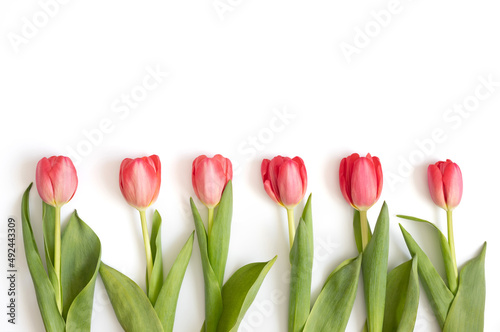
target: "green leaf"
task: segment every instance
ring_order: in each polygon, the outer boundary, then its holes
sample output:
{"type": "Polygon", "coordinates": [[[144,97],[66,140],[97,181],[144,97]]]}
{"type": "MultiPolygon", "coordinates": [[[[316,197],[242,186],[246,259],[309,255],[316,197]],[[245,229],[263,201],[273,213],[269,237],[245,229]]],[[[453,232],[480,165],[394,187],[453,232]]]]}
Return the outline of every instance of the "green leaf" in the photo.
{"type": "Polygon", "coordinates": [[[303,331],[304,332],[315,332],[320,331],[337,332],[341,332],[345,331],[352,309],[356,295],[362,259],[362,253],[357,258],[346,260],[337,267],[328,278],[313,307],[303,331]]]}
{"type": "MultiPolygon", "coordinates": [[[[361,253],[363,251],[362,246],[361,225],[360,224],[360,214],[358,210],[354,209],[353,223],[353,227],[356,245],[358,250],[358,253],[361,253]]],[[[369,223],[368,224],[368,241],[370,241],[372,236],[372,232],[369,223]]]]}
{"type": "Polygon", "coordinates": [[[383,332],[390,332],[395,331],[402,332],[413,332],[417,315],[419,300],[418,260],[416,256],[415,258],[400,265],[393,269],[388,275],[383,332]]]}
{"type": "Polygon", "coordinates": [[[423,286],[435,315],[442,329],[444,327],[444,323],[449,309],[454,297],[453,293],[448,288],[439,274],[427,256],[408,232],[404,228],[400,223],[401,230],[407,246],[412,256],[418,258],[418,273],[423,286]]]}
{"type": "Polygon", "coordinates": [[[49,278],[55,293],[56,299],[59,297],[62,292],[62,286],[59,282],[56,274],[54,264],[55,228],[55,207],[49,205],[42,201],[43,236],[44,242],[44,246],[46,265],[49,278]]]}
{"type": "Polygon", "coordinates": [[[169,272],[161,290],[159,294],[154,308],[163,327],[163,332],[171,332],[173,329],[175,318],[176,308],[180,290],[187,267],[191,256],[194,239],[194,231],[190,236],[178,255],[172,267],[169,272]]]}
{"type": "Polygon", "coordinates": [[[409,220],[418,222],[425,223],[432,226],[439,238],[440,245],[446,273],[448,282],[448,286],[451,292],[455,294],[457,290],[457,278],[455,277],[454,266],[449,245],[447,239],[436,225],[426,220],[421,219],[409,216],[401,215],[397,215],[397,217],[409,220]]]}
{"type": "Polygon", "coordinates": [[[313,242],[312,216],[311,207],[311,194],[304,208],[302,216],[300,220],[290,254],[291,273],[288,324],[288,331],[293,332],[302,331],[309,315],[310,311],[310,300],[314,245],[313,242]]]}
{"type": "Polygon", "coordinates": [[[217,330],[219,332],[237,332],[240,324],[245,314],[255,298],[265,277],[277,259],[276,255],[271,261],[260,263],[252,263],[244,266],[237,270],[224,285],[222,290],[223,310],[222,314],[220,318],[217,330]]]}
{"type": "Polygon", "coordinates": [[[164,332],[160,321],[148,298],[139,286],[132,280],[118,271],[110,267],[103,263],[101,263],[99,271],[117,318],[124,330],[128,332],[164,332]]]}
{"type": "Polygon", "coordinates": [[[23,238],[25,253],[29,270],[32,278],[39,308],[46,331],[51,332],[65,332],[65,323],[57,307],[56,299],[53,287],[47,275],[40,257],[35,239],[33,233],[30,220],[29,201],[29,193],[33,184],[30,184],[23,195],[21,208],[22,224],[23,238]]]}
{"type": "Polygon", "coordinates": [[[150,242],[153,264],[152,274],[149,281],[147,284],[148,297],[154,307],[158,296],[163,284],[163,266],[162,257],[161,234],[161,226],[162,220],[159,213],[156,209],[153,216],[151,236],[150,242]]]}
{"type": "Polygon", "coordinates": [[[66,320],[66,327],[67,331],[90,331],[95,283],[99,269],[101,253],[101,244],[99,239],[89,226],[81,220],[75,211],[72,215],[64,232],[62,237],[61,250],[61,273],[63,296],[63,315],[66,320]]]}
{"type": "Polygon", "coordinates": [[[190,202],[199,246],[204,277],[205,293],[205,322],[202,331],[209,332],[215,332],[217,329],[218,322],[222,312],[222,303],[221,288],[210,262],[208,254],[208,247],[206,230],[195,204],[191,197],[190,202]]]}
{"type": "Polygon", "coordinates": [[[223,283],[225,270],[228,254],[230,237],[233,204],[232,189],[232,181],[228,181],[224,190],[214,218],[212,229],[208,237],[208,254],[210,262],[219,283],[219,287],[222,287],[223,283]]]}
{"type": "Polygon", "coordinates": [[[481,252],[477,257],[469,261],[461,270],[459,280],[458,291],[449,311],[443,330],[445,332],[467,332],[471,331],[478,332],[482,332],[484,328],[484,315],[486,290],[485,283],[485,274],[484,267],[485,263],[486,243],[485,243],[481,252]]]}
{"type": "Polygon", "coordinates": [[[368,328],[370,332],[378,332],[382,331],[383,325],[386,289],[389,245],[389,217],[387,204],[384,202],[377,221],[373,236],[364,251],[362,264],[364,287],[365,300],[367,311],[367,316],[368,328]]]}

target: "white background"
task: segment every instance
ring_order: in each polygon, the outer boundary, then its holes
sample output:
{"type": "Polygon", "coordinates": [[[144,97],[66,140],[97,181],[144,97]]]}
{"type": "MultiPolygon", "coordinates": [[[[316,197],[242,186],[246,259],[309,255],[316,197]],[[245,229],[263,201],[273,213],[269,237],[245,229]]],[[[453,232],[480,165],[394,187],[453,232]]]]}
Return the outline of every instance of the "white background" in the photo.
{"type": "MultiPolygon", "coordinates": [[[[500,96],[499,3],[485,0],[469,1],[304,1],[220,0],[192,1],[51,1],[5,0],[0,3],[0,108],[2,113],[0,183],[1,236],[5,243],[8,216],[17,220],[18,313],[16,326],[7,325],[5,312],[1,316],[1,331],[31,332],[43,329],[22,245],[20,221],[21,194],[34,179],[36,163],[43,156],[68,155],[76,162],[80,183],[74,199],[63,208],[63,222],[75,208],[102,240],[102,260],[132,278],[143,288],[145,264],[138,213],[124,202],[118,187],[119,166],[122,158],[158,154],[162,162],[162,188],[155,206],[163,215],[163,252],[167,269],[194,227],[187,202],[194,194],[191,184],[191,162],[197,155],[222,153],[234,163],[234,212],[227,276],[246,263],[278,257],[239,331],[286,331],[288,296],[288,240],[285,212],[266,195],[260,177],[260,161],[278,154],[303,157],[309,176],[308,193],[312,192],[316,254],[313,278],[314,299],[328,274],[343,260],[357,255],[352,232],[352,209],[343,199],[337,184],[340,159],[354,152],[371,153],[382,160],[385,182],[381,199],[368,213],[373,225],[383,200],[387,200],[391,215],[389,269],[410,258],[398,226],[400,221],[422,245],[443,275],[438,244],[429,227],[397,219],[394,214],[409,214],[434,221],[445,232],[445,213],[433,205],[427,190],[426,165],[449,157],[460,165],[464,179],[463,201],[454,213],[458,265],[476,255],[484,241],[488,241],[486,261],[487,285],[485,331],[500,331],[498,272],[498,206],[500,181],[497,155],[500,96]],[[154,81],[149,76],[151,71],[162,72],[154,81]],[[132,94],[130,107],[123,101],[132,94]],[[142,88],[144,79],[150,90],[142,88]]],[[[203,283],[199,251],[196,243],[179,299],[175,331],[198,331],[204,319],[203,283]]],[[[96,287],[92,331],[121,331],[100,279],[96,287]]],[[[440,330],[422,289],[416,332],[440,330]]],[[[347,331],[360,331],[366,315],[360,286],[347,331]]],[[[31,196],[33,229],[41,246],[41,203],[35,189],[31,196]]],[[[6,311],[7,278],[0,278],[1,310],[6,311]]],[[[1,266],[7,271],[6,245],[2,244],[1,266]]]]}

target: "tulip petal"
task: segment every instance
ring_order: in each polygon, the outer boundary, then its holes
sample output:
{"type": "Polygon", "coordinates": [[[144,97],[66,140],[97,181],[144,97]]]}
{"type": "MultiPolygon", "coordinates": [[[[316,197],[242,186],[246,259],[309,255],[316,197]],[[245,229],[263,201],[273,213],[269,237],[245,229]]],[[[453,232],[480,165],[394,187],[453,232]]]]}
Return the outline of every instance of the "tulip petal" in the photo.
{"type": "Polygon", "coordinates": [[[369,159],[365,157],[361,157],[354,163],[352,171],[351,190],[352,203],[360,210],[365,210],[372,206],[376,202],[377,194],[377,178],[373,162],[369,159]]]}
{"type": "Polygon", "coordinates": [[[436,165],[428,165],[428,184],[431,197],[435,204],[440,207],[446,210],[446,203],[444,195],[443,187],[442,174],[440,168],[436,165]]]}
{"type": "Polygon", "coordinates": [[[194,177],[194,182],[198,191],[198,198],[208,207],[214,207],[219,203],[223,190],[226,184],[224,170],[221,164],[211,158],[205,158],[199,162],[194,177]]]}
{"type": "Polygon", "coordinates": [[[442,180],[443,184],[444,197],[446,202],[447,210],[453,210],[457,206],[458,206],[461,200],[463,189],[463,183],[461,171],[457,164],[450,162],[445,167],[442,180]]]}
{"type": "Polygon", "coordinates": [[[292,160],[288,160],[281,166],[280,171],[278,175],[278,185],[280,193],[281,202],[285,207],[290,208],[298,204],[302,200],[303,196],[303,189],[301,176],[298,164],[292,160]]]}

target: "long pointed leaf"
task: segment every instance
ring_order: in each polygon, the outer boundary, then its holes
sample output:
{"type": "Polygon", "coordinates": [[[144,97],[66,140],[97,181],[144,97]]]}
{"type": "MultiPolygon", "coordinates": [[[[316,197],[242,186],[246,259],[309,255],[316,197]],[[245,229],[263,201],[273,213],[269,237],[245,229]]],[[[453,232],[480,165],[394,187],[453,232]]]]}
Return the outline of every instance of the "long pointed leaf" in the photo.
{"type": "Polygon", "coordinates": [[[347,260],[339,265],[335,270],[328,278],[311,311],[303,332],[315,332],[320,331],[337,332],[341,332],[345,331],[352,309],[356,295],[362,259],[362,253],[357,258],[347,260]]]}
{"type": "Polygon", "coordinates": [[[117,318],[124,330],[128,332],[164,332],[161,323],[149,300],[146,295],[136,283],[125,275],[101,262],[99,270],[100,274],[109,297],[117,318]]]}
{"type": "Polygon", "coordinates": [[[418,260],[415,255],[415,258],[400,265],[395,268],[388,274],[386,299],[383,332],[413,332],[417,315],[419,300],[418,260]]]}
{"type": "Polygon", "coordinates": [[[154,307],[158,296],[163,284],[163,264],[162,257],[161,234],[161,226],[162,220],[159,213],[156,209],[153,216],[151,236],[151,240],[150,240],[153,265],[152,273],[149,281],[147,287],[148,293],[148,297],[154,307]]]}
{"type": "Polygon", "coordinates": [[[311,196],[309,196],[299,223],[291,251],[290,252],[291,271],[290,292],[289,304],[288,327],[288,332],[297,332],[302,331],[309,315],[310,311],[310,299],[313,261],[313,250],[314,246],[313,241],[312,216],[311,207],[311,196]]]}
{"type": "MultiPolygon", "coordinates": [[[[362,244],[361,228],[360,221],[360,215],[359,211],[354,209],[353,224],[353,228],[355,239],[356,244],[358,251],[359,254],[363,251],[362,244]]],[[[371,240],[372,234],[371,228],[369,224],[368,225],[368,242],[371,240]]]]}
{"type": "Polygon", "coordinates": [[[383,325],[386,289],[389,243],[389,217],[387,204],[384,202],[380,212],[372,238],[366,247],[363,256],[362,266],[364,286],[364,290],[367,313],[368,330],[371,332],[378,332],[382,331],[383,325]]]}
{"type": "Polygon", "coordinates": [[[171,332],[173,329],[178,298],[185,273],[191,256],[194,239],[194,231],[188,239],[178,255],[172,267],[169,272],[161,290],[159,294],[154,308],[161,322],[164,332],[171,332]]]}
{"type": "Polygon", "coordinates": [[[197,208],[192,198],[191,197],[190,202],[199,246],[204,276],[205,294],[205,322],[202,331],[209,332],[215,332],[217,329],[218,322],[222,312],[222,302],[221,289],[218,280],[210,263],[208,252],[207,234],[197,208]]]}
{"type": "Polygon", "coordinates": [[[418,270],[420,279],[435,315],[442,329],[443,328],[450,306],[454,298],[453,293],[448,288],[439,274],[427,256],[408,232],[404,228],[400,223],[400,227],[407,246],[410,252],[413,257],[418,256],[418,270]]]}
{"type": "Polygon", "coordinates": [[[40,311],[46,331],[51,332],[65,332],[65,323],[61,315],[58,310],[54,290],[48,276],[47,275],[40,257],[36,243],[31,226],[29,207],[29,193],[33,184],[30,184],[23,195],[21,208],[22,224],[24,248],[28,266],[34,286],[37,300],[40,311]]]}
{"type": "Polygon", "coordinates": [[[208,235],[208,254],[210,261],[212,267],[219,283],[221,288],[223,284],[225,270],[228,254],[230,237],[233,204],[232,187],[232,182],[228,181],[224,190],[214,218],[211,234],[208,235]]]}
{"type": "Polygon", "coordinates": [[[265,277],[277,259],[276,255],[271,261],[260,263],[252,263],[244,266],[236,271],[225,284],[222,290],[223,307],[223,311],[219,321],[217,332],[237,332],[240,324],[245,314],[255,298],[265,277]]]}
{"type": "Polygon", "coordinates": [[[478,332],[482,332],[484,328],[484,315],[486,290],[485,283],[485,274],[484,267],[485,263],[486,243],[485,243],[481,252],[477,257],[469,261],[461,270],[458,290],[447,317],[443,331],[446,332],[467,332],[471,331],[478,332]]]}
{"type": "Polygon", "coordinates": [[[439,238],[440,245],[442,253],[448,284],[450,290],[454,295],[457,290],[457,278],[455,277],[454,266],[449,245],[447,239],[436,225],[426,220],[409,216],[401,215],[397,215],[397,217],[413,221],[424,223],[430,225],[435,231],[439,238]]]}
{"type": "Polygon", "coordinates": [[[72,215],[62,237],[61,252],[62,250],[61,273],[63,296],[63,314],[66,318],[66,327],[67,331],[90,331],[91,327],[92,310],[94,294],[95,283],[99,269],[101,252],[101,244],[99,239],[89,226],[82,221],[75,211],[72,215]]]}

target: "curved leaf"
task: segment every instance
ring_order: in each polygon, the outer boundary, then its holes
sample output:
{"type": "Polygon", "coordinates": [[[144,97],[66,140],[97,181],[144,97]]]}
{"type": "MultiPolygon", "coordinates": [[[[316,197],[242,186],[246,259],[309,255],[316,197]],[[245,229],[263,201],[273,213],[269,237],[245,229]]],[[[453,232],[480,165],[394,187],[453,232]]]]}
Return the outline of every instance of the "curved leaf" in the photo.
{"type": "Polygon", "coordinates": [[[368,330],[371,332],[378,332],[382,331],[383,325],[386,289],[388,263],[389,241],[389,217],[387,204],[384,202],[379,215],[373,235],[363,254],[362,266],[364,286],[364,290],[367,313],[368,330]]]}
{"type": "Polygon", "coordinates": [[[424,223],[432,226],[439,238],[440,245],[446,273],[447,276],[448,286],[451,292],[455,294],[457,290],[457,278],[455,277],[454,264],[452,258],[450,248],[447,239],[436,225],[426,220],[409,216],[401,215],[397,215],[397,217],[413,221],[424,223]]]}
{"type": "Polygon", "coordinates": [[[128,332],[164,332],[161,323],[148,298],[139,286],[132,280],[123,274],[101,262],[99,271],[105,287],[118,320],[123,329],[128,332]]]}
{"type": "Polygon", "coordinates": [[[352,309],[356,295],[362,259],[362,253],[357,258],[347,260],[340,264],[328,278],[312,309],[303,331],[304,332],[316,332],[318,331],[339,332],[345,331],[352,309]]]}
{"type": "Polygon", "coordinates": [[[388,274],[386,299],[383,332],[413,332],[417,314],[419,300],[418,259],[416,255],[415,258],[400,265],[395,268],[388,274]]]}
{"type": "Polygon", "coordinates": [[[446,332],[470,332],[468,331],[482,332],[484,328],[484,315],[486,290],[485,283],[485,274],[484,267],[485,263],[486,243],[485,243],[481,252],[478,256],[469,261],[462,269],[460,273],[460,277],[458,289],[456,296],[450,308],[443,331],[446,332]]]}
{"type": "Polygon", "coordinates": [[[154,308],[163,327],[163,332],[171,332],[173,329],[178,298],[183,279],[191,256],[194,239],[194,232],[193,232],[181,250],[167,276],[167,277],[159,294],[154,308]]]}
{"type": "Polygon", "coordinates": [[[29,195],[32,185],[31,183],[23,194],[21,210],[23,239],[27,263],[34,285],[37,301],[46,331],[51,332],[65,332],[65,323],[61,315],[58,310],[54,290],[52,285],[47,275],[40,257],[36,243],[31,226],[29,207],[29,195]]]}
{"type": "Polygon", "coordinates": [[[444,327],[444,323],[449,309],[454,297],[453,293],[448,288],[439,274],[427,256],[408,232],[404,228],[400,223],[401,230],[407,246],[412,256],[418,258],[418,272],[423,286],[435,315],[442,329],[444,327]]]}
{"type": "Polygon", "coordinates": [[[156,209],[153,216],[151,236],[150,242],[153,264],[152,274],[149,281],[146,277],[147,283],[147,288],[148,296],[153,306],[154,306],[158,296],[163,284],[163,266],[162,257],[161,234],[161,226],[162,220],[159,213],[156,209]]]}
{"type": "Polygon", "coordinates": [[[209,332],[214,332],[216,331],[219,319],[222,313],[222,302],[221,289],[218,280],[210,263],[208,252],[207,234],[197,208],[192,198],[191,197],[190,202],[199,246],[204,276],[205,294],[205,322],[202,331],[209,332]]]}
{"type": "Polygon", "coordinates": [[[208,235],[208,254],[210,262],[219,283],[219,287],[222,287],[223,283],[225,270],[228,254],[229,247],[231,226],[233,202],[232,191],[232,181],[228,181],[224,190],[214,218],[211,234],[208,235]]]}
{"type": "Polygon", "coordinates": [[[312,215],[311,208],[311,194],[304,208],[302,216],[300,220],[290,254],[291,269],[290,292],[288,322],[288,331],[293,332],[302,331],[310,312],[310,300],[312,273],[314,244],[313,243],[312,215]]]}
{"type": "Polygon", "coordinates": [[[235,272],[225,284],[222,290],[223,310],[222,314],[220,318],[217,330],[219,332],[237,332],[240,324],[245,314],[255,298],[265,277],[277,259],[276,255],[271,261],[260,263],[252,263],[242,267],[235,272]]]}
{"type": "Polygon", "coordinates": [[[66,319],[66,329],[69,331],[90,331],[95,283],[99,269],[101,253],[101,244],[99,239],[89,226],[80,219],[76,211],[72,215],[64,232],[62,237],[61,250],[61,274],[63,294],[63,315],[66,319]]]}

